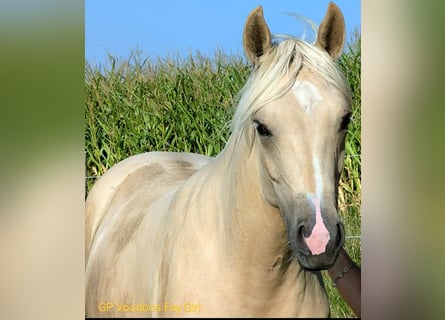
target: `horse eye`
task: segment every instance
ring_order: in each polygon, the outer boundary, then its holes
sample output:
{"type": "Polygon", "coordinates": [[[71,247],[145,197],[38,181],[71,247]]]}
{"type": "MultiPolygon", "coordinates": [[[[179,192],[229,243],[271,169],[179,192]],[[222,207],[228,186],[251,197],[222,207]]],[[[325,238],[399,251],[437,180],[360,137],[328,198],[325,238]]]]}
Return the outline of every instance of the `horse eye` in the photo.
{"type": "Polygon", "coordinates": [[[348,113],[342,117],[340,128],[340,131],[346,130],[350,122],[351,118],[351,113],[348,113]]]}
{"type": "Polygon", "coordinates": [[[256,129],[259,135],[265,137],[271,136],[272,135],[268,128],[263,124],[257,120],[254,120],[254,122],[256,125],[256,129]]]}

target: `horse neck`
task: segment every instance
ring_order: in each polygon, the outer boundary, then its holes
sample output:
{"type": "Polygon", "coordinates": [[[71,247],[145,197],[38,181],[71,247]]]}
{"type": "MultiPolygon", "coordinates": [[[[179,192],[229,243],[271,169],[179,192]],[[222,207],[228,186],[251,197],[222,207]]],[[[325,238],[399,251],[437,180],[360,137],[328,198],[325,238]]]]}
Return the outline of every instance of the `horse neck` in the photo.
{"type": "Polygon", "coordinates": [[[231,253],[235,259],[241,259],[249,264],[256,263],[272,267],[277,260],[289,260],[288,240],[284,222],[278,208],[274,207],[266,200],[262,194],[257,156],[255,147],[250,148],[243,137],[237,140],[232,136],[227,146],[217,159],[220,164],[226,166],[222,189],[222,194],[225,198],[225,227],[229,235],[231,253]]]}

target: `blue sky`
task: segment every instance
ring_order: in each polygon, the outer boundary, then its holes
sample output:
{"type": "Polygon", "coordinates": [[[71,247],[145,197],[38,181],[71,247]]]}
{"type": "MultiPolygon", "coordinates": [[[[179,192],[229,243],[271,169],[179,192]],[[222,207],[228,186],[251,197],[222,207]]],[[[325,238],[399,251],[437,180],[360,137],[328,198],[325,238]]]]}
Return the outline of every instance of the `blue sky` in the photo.
{"type": "MultiPolygon", "coordinates": [[[[89,63],[106,65],[108,53],[117,57],[127,57],[130,51],[137,48],[144,54],[153,58],[179,54],[185,56],[197,50],[206,55],[212,55],[218,47],[228,53],[242,53],[242,32],[247,15],[258,5],[263,5],[265,18],[272,33],[281,33],[299,36],[303,33],[302,24],[294,18],[284,13],[292,13],[304,16],[319,24],[325,14],[329,0],[223,0],[218,1],[200,0],[164,0],[160,1],[146,0],[85,0],[85,57],[89,63]]],[[[339,0],[334,1],[340,8],[345,16],[347,31],[347,40],[351,40],[351,32],[361,27],[361,5],[360,0],[339,0]]]]}

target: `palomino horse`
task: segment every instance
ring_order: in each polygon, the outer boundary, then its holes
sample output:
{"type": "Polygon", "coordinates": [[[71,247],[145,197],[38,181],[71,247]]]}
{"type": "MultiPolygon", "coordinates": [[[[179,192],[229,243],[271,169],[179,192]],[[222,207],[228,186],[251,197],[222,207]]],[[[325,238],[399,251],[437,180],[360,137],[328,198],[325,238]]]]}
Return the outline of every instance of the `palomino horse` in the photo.
{"type": "Polygon", "coordinates": [[[329,305],[319,271],[333,265],[344,242],[344,229],[337,212],[338,181],[343,166],[344,144],[351,103],[347,82],[333,61],[341,53],[345,36],[344,18],[338,7],[330,2],[325,18],[320,25],[315,46],[292,38],[274,44],[260,6],[247,17],[243,39],[246,56],[253,66],[253,71],[243,89],[234,117],[231,137],[223,151],[214,158],[184,153],[153,152],[130,157],[111,168],[93,187],[86,202],[86,315],[92,317],[203,316],[329,316],[329,305]]]}

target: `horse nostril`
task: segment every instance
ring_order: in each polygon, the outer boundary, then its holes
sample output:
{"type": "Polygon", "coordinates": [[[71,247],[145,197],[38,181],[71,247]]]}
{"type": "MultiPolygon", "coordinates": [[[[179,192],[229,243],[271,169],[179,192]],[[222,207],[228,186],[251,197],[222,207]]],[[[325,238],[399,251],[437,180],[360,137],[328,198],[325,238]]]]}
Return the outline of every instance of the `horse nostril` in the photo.
{"type": "Polygon", "coordinates": [[[300,226],[297,231],[298,232],[298,236],[300,240],[301,239],[309,237],[309,235],[306,235],[305,232],[307,229],[306,229],[304,224],[300,226]]]}
{"type": "Polygon", "coordinates": [[[337,237],[336,247],[340,247],[343,246],[345,238],[344,231],[344,227],[342,223],[338,223],[337,226],[337,237]]]}
{"type": "Polygon", "coordinates": [[[302,224],[299,228],[298,226],[297,233],[298,240],[303,240],[303,231],[304,227],[302,224]]]}

